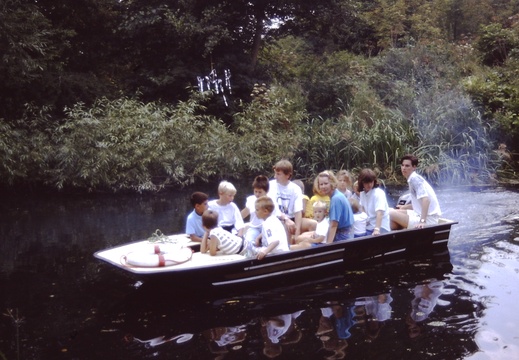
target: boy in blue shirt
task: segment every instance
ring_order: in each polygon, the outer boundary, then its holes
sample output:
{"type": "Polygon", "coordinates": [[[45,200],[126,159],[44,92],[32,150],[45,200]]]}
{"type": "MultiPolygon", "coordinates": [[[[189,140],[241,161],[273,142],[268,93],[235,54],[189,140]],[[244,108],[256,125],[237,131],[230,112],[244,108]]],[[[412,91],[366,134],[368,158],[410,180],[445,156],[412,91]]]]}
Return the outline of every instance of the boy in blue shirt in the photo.
{"type": "Polygon", "coordinates": [[[208,195],[202,192],[194,192],[190,198],[191,203],[194,208],[192,212],[188,216],[186,222],[186,234],[190,236],[191,241],[198,242],[202,242],[202,239],[205,233],[205,229],[202,225],[202,215],[204,211],[208,209],[208,195]]]}

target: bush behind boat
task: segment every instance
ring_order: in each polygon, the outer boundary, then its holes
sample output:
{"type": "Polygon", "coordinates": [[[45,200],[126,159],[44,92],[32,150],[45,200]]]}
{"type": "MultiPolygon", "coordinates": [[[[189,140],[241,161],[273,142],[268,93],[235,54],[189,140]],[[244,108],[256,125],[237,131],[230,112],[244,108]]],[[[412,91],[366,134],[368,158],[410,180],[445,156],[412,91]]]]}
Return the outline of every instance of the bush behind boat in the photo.
{"type": "MultiPolygon", "coordinates": [[[[190,99],[175,106],[153,103],[145,103],[126,98],[114,100],[100,99],[90,109],[81,104],[67,110],[67,118],[57,129],[30,132],[3,125],[4,142],[17,145],[8,151],[0,146],[4,160],[0,170],[3,180],[11,184],[45,184],[58,189],[71,188],[94,190],[156,190],[168,185],[182,186],[222,178],[245,178],[270,171],[272,164],[281,158],[288,158],[294,163],[298,178],[311,178],[324,169],[357,169],[367,166],[377,169],[382,180],[397,181],[399,159],[404,153],[413,152],[422,159],[422,170],[435,183],[467,183],[493,180],[503,161],[492,149],[485,125],[478,112],[473,109],[468,99],[454,92],[448,94],[434,93],[435,100],[420,106],[420,113],[411,120],[398,111],[390,110],[374,102],[372,94],[358,92],[354,106],[344,106],[340,115],[333,118],[309,118],[297,93],[281,86],[272,86],[262,97],[242,106],[230,126],[214,116],[203,114],[208,94],[192,94],[190,99]]],[[[36,116],[34,121],[44,121],[36,116]]]]}

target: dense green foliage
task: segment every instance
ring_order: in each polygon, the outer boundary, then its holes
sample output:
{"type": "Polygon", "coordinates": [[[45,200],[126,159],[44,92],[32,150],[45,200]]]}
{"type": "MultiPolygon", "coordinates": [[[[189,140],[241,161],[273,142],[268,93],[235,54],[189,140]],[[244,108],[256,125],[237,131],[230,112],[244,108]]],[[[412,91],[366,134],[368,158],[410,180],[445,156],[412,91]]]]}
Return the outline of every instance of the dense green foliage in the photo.
{"type": "Polygon", "coordinates": [[[294,161],[297,177],[310,178],[323,169],[357,169],[367,166],[377,169],[384,180],[398,180],[398,160],[403,153],[414,152],[422,159],[421,168],[436,183],[469,183],[515,177],[519,136],[519,5],[513,0],[373,0],[275,1],[97,0],[39,1],[2,0],[0,8],[0,179],[7,185],[25,184],[94,190],[144,190],[228,178],[248,177],[269,172],[273,163],[284,156],[294,161]],[[219,93],[195,91],[198,76],[206,76],[212,70],[231,69],[232,93],[226,89],[227,107],[219,93]]]}

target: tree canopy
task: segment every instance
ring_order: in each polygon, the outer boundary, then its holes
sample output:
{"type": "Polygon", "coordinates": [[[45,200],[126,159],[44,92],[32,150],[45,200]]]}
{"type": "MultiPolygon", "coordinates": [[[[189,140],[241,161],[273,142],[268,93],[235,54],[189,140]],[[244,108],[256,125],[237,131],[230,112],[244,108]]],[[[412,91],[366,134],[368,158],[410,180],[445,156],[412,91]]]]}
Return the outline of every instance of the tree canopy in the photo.
{"type": "Polygon", "coordinates": [[[501,171],[514,166],[514,161],[493,152],[500,142],[508,144],[508,151],[514,152],[519,139],[519,99],[516,88],[519,46],[519,3],[509,0],[297,0],[204,0],[1,0],[0,5],[0,154],[3,164],[0,170],[4,182],[17,183],[26,181],[83,187],[138,187],[162,178],[165,182],[183,184],[212,176],[235,175],[259,169],[277,156],[291,157],[306,177],[326,164],[333,167],[375,166],[390,174],[400,151],[427,149],[434,156],[429,163],[453,164],[447,158],[467,156],[467,169],[443,170],[436,173],[438,180],[448,173],[465,173],[460,178],[469,179],[477,165],[501,171]],[[166,136],[177,125],[192,133],[192,139],[210,136],[198,123],[209,122],[226,145],[219,155],[209,155],[210,149],[197,149],[220,165],[173,169],[173,162],[197,152],[185,143],[186,153],[167,148],[160,154],[137,146],[152,146],[151,139],[130,128],[147,129],[158,136],[166,136]],[[242,154],[241,160],[232,156],[235,141],[253,142],[250,131],[274,148],[267,152],[252,145],[249,150],[261,153],[261,162],[242,154]],[[219,89],[223,94],[198,96],[197,80],[216,73],[221,81],[226,70],[231,87],[219,89]],[[141,152],[123,166],[123,158],[102,163],[106,148],[115,153],[141,152]],[[405,144],[381,132],[387,123],[408,137],[405,144]],[[126,136],[135,149],[106,144],[126,136]],[[304,138],[305,132],[315,134],[324,144],[317,148],[304,138]],[[373,156],[361,156],[374,141],[381,142],[373,156]],[[445,128],[446,117],[458,120],[458,129],[445,128]],[[481,149],[486,155],[485,160],[471,158],[481,149]],[[116,107],[133,110],[134,114],[113,112],[116,107]],[[351,137],[350,131],[357,131],[366,139],[351,137]],[[491,165],[494,157],[508,165],[491,165]],[[464,132],[463,142],[451,134],[464,132]],[[337,153],[323,151],[324,146],[335,148],[337,153]],[[436,136],[427,138],[422,130],[426,129],[436,136]],[[235,159],[224,166],[221,159],[235,159]],[[326,134],[333,129],[343,135],[326,134]],[[449,151],[431,150],[449,146],[449,151]],[[283,128],[282,132],[265,127],[283,128]]]}

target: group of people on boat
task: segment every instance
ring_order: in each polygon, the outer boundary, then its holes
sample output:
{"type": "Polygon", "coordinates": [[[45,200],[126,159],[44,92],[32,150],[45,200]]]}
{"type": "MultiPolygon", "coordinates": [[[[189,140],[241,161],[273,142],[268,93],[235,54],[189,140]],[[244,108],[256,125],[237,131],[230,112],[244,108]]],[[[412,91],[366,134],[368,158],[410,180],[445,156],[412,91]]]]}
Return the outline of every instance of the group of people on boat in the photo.
{"type": "Polygon", "coordinates": [[[305,193],[304,184],[299,180],[292,180],[293,167],[289,160],[280,160],[273,166],[274,178],[270,180],[264,175],[257,176],[252,183],[253,194],[248,197],[242,210],[233,202],[237,191],[233,184],[224,180],[218,186],[218,199],[210,200],[207,194],[197,191],[190,196],[193,210],[186,219],[186,232],[192,241],[200,242],[200,252],[212,254],[238,254],[261,260],[269,254],[302,249],[363,236],[376,236],[390,231],[408,228],[420,228],[438,223],[442,212],[436,195],[430,184],[416,172],[418,159],[409,153],[401,158],[401,170],[408,183],[410,200],[407,204],[397,204],[396,208],[389,208],[386,193],[379,186],[376,173],[371,169],[362,169],[354,183],[349,172],[342,170],[336,174],[329,170],[319,173],[313,183],[313,195],[310,199],[305,193]]]}

